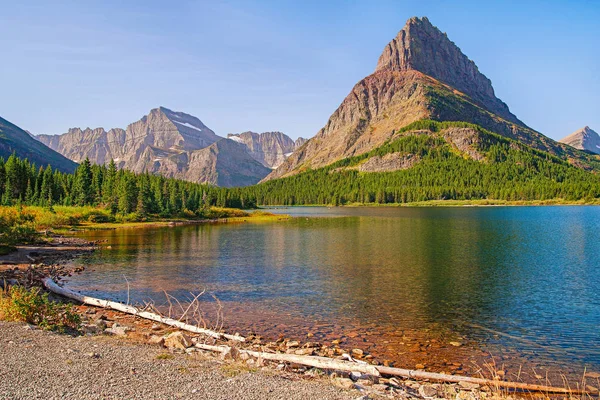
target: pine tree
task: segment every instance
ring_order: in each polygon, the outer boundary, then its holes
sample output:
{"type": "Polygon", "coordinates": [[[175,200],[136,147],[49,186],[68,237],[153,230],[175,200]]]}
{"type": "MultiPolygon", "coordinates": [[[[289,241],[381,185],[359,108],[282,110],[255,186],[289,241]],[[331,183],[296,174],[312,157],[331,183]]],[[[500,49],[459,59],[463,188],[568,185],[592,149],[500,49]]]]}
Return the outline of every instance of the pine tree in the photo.
{"type": "Polygon", "coordinates": [[[76,204],[82,206],[92,204],[93,200],[92,174],[90,161],[87,157],[78,167],[75,174],[75,180],[73,190],[73,199],[76,204]]]}

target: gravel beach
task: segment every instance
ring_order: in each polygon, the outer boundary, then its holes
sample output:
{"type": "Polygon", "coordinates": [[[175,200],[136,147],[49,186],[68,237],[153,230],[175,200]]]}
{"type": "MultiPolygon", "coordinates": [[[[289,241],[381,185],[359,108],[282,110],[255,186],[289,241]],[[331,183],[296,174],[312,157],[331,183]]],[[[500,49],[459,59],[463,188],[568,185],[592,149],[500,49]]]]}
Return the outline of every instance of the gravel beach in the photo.
{"type": "Polygon", "coordinates": [[[0,399],[211,399],[355,399],[361,396],[358,392],[344,391],[322,380],[290,379],[266,370],[248,371],[227,369],[216,360],[181,354],[164,357],[165,351],[155,347],[130,343],[100,336],[94,337],[74,337],[39,330],[24,324],[0,322],[0,399]]]}

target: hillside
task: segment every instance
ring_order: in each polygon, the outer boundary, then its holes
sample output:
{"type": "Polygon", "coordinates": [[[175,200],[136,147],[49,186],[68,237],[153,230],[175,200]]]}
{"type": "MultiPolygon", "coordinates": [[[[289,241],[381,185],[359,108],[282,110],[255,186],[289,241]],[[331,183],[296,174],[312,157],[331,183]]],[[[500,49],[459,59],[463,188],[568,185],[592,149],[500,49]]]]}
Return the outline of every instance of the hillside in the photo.
{"type": "Polygon", "coordinates": [[[442,122],[423,120],[414,123],[397,132],[385,144],[360,155],[342,159],[325,167],[307,171],[288,177],[274,180],[243,189],[246,196],[256,197],[258,204],[271,205],[335,204],[360,203],[401,203],[434,200],[463,200],[494,199],[511,201],[561,199],[570,201],[579,200],[590,200],[600,197],[600,176],[583,170],[548,152],[538,150],[518,141],[501,136],[476,125],[463,122],[442,122]]]}
{"type": "Polygon", "coordinates": [[[265,181],[296,174],[308,169],[323,167],[341,159],[362,154],[379,146],[394,136],[395,132],[413,122],[425,119],[441,121],[465,121],[559,157],[575,165],[589,170],[598,168],[598,159],[557,142],[528,127],[511,113],[507,105],[496,97],[490,80],[481,73],[476,66],[447,36],[431,24],[428,19],[415,17],[408,20],[405,26],[383,50],[374,73],[357,83],[323,128],[298,151],[293,154],[278,168],[267,177],[265,181]]]}
{"type": "Polygon", "coordinates": [[[78,165],[70,160],[36,140],[27,132],[17,126],[0,117],[0,157],[6,159],[14,152],[19,158],[27,158],[38,166],[43,166],[50,165],[55,169],[64,172],[73,172],[78,165]]]}

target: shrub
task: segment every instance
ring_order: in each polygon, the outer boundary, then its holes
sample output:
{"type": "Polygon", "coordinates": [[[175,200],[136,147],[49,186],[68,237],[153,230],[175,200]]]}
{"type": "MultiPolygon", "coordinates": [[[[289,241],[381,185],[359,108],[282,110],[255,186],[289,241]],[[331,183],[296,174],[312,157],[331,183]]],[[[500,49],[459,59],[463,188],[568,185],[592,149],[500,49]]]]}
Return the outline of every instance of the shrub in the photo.
{"type": "Polygon", "coordinates": [[[71,306],[51,301],[48,297],[48,293],[43,293],[40,288],[35,287],[30,289],[20,286],[12,286],[0,292],[0,318],[9,321],[21,321],[40,326],[41,328],[51,330],[63,331],[67,328],[77,330],[80,322],[80,316],[73,311],[71,306]]]}
{"type": "Polygon", "coordinates": [[[0,243],[5,244],[16,244],[33,242],[37,237],[37,233],[35,227],[35,215],[28,210],[18,207],[14,208],[8,207],[0,207],[0,243]]]}

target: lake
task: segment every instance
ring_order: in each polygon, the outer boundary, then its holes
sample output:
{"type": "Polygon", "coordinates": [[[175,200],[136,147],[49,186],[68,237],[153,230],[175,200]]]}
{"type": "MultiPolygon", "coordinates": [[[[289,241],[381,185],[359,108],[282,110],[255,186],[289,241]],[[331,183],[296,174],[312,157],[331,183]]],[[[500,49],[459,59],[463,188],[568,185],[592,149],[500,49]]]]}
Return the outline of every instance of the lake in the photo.
{"type": "Polygon", "coordinates": [[[269,211],[297,216],[287,221],[259,223],[213,224],[87,232],[81,235],[91,240],[107,240],[108,247],[75,262],[87,266],[86,271],[69,279],[67,286],[91,295],[139,303],[150,299],[161,305],[166,305],[164,291],[183,300],[205,288],[223,303],[227,327],[244,333],[255,332],[274,339],[281,335],[304,339],[308,333],[325,342],[338,338],[346,348],[357,347],[407,368],[419,363],[432,370],[473,372],[492,360],[510,372],[522,366],[528,371],[558,371],[577,376],[585,368],[600,371],[600,206],[548,206],[544,207],[337,208],[317,207],[276,208],[269,211]]]}

